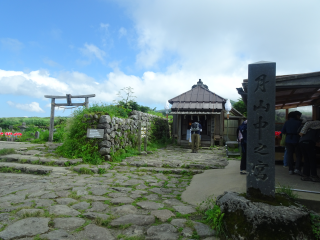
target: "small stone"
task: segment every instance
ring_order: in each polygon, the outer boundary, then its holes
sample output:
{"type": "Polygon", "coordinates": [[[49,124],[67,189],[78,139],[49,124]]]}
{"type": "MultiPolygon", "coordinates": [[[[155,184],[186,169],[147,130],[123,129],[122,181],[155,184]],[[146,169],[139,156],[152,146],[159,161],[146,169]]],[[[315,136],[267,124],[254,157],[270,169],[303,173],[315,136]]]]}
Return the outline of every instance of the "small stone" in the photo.
{"type": "Polygon", "coordinates": [[[129,197],[133,199],[141,198],[141,195],[139,194],[131,194],[129,197]]]}
{"type": "Polygon", "coordinates": [[[116,192],[118,193],[112,193],[108,194],[109,197],[116,198],[123,197],[127,197],[127,194],[126,193],[122,193],[116,192]]]}
{"type": "Polygon", "coordinates": [[[137,205],[144,209],[152,210],[156,210],[160,208],[163,208],[164,206],[164,204],[152,202],[146,201],[141,201],[143,202],[138,202],[137,205]]]}
{"type": "Polygon", "coordinates": [[[136,190],[131,192],[133,194],[137,194],[144,195],[148,193],[147,191],[140,190],[136,190]]]}
{"type": "Polygon", "coordinates": [[[95,195],[100,196],[105,194],[109,192],[108,190],[100,188],[91,188],[90,190],[94,196],[95,195]]]}
{"type": "Polygon", "coordinates": [[[68,204],[77,202],[77,201],[71,198],[58,198],[60,199],[56,199],[57,203],[61,205],[68,205],[68,204]]]}
{"type": "Polygon", "coordinates": [[[0,221],[7,221],[5,220],[9,219],[10,214],[8,213],[0,213],[0,221]]]}
{"type": "Polygon", "coordinates": [[[32,198],[39,197],[45,194],[50,193],[49,191],[39,191],[34,193],[33,193],[28,196],[28,198],[32,198]]]}
{"type": "Polygon", "coordinates": [[[137,208],[132,205],[123,205],[121,206],[112,208],[111,210],[114,215],[122,215],[133,214],[137,212],[137,208]]]}
{"type": "Polygon", "coordinates": [[[196,212],[196,211],[193,207],[189,206],[173,206],[173,208],[177,211],[182,214],[187,214],[196,212]]]}
{"type": "Polygon", "coordinates": [[[191,237],[193,234],[193,230],[191,228],[187,227],[183,229],[181,233],[184,237],[191,237]]]}
{"type": "Polygon", "coordinates": [[[43,195],[40,197],[43,199],[54,199],[58,197],[55,193],[48,193],[43,195]]]}
{"type": "Polygon", "coordinates": [[[144,236],[145,234],[145,228],[142,226],[138,226],[134,225],[132,226],[131,226],[123,231],[123,234],[128,237],[133,237],[131,238],[135,237],[144,236]]]}
{"type": "Polygon", "coordinates": [[[153,224],[155,221],[155,217],[151,215],[142,215],[128,214],[130,215],[126,215],[114,220],[109,224],[112,226],[118,226],[128,224],[132,224],[140,226],[153,224]]]}
{"type": "Polygon", "coordinates": [[[110,199],[105,197],[100,196],[96,196],[89,195],[82,197],[85,199],[96,201],[105,201],[110,199]]]}
{"type": "Polygon", "coordinates": [[[187,220],[185,219],[174,219],[169,223],[176,227],[181,228],[179,227],[183,228],[185,223],[186,223],[187,220]]]}
{"type": "Polygon", "coordinates": [[[165,200],[164,203],[172,206],[183,206],[186,204],[184,204],[180,201],[176,199],[167,199],[169,200],[165,200]]]}
{"type": "Polygon", "coordinates": [[[93,224],[88,224],[84,229],[84,231],[79,232],[78,235],[81,239],[100,240],[105,239],[112,240],[116,240],[116,238],[112,236],[109,230],[105,228],[97,226],[93,224]]]}
{"type": "Polygon", "coordinates": [[[66,197],[70,195],[70,192],[65,190],[61,190],[63,191],[57,191],[56,194],[57,195],[60,197],[66,197]]]}
{"type": "Polygon", "coordinates": [[[148,237],[153,237],[149,239],[171,240],[175,240],[178,239],[179,235],[176,228],[170,224],[160,224],[162,225],[153,226],[148,229],[147,232],[148,237]]]}
{"type": "Polygon", "coordinates": [[[147,199],[152,201],[157,200],[159,200],[159,196],[156,194],[151,194],[145,197],[147,198],[147,199]]]}
{"type": "Polygon", "coordinates": [[[206,237],[213,236],[215,232],[215,231],[208,226],[202,223],[196,222],[194,222],[194,227],[197,232],[197,234],[201,237],[206,237]]]}
{"type": "Polygon", "coordinates": [[[35,206],[36,208],[41,207],[47,207],[51,206],[54,202],[53,200],[45,199],[37,199],[36,201],[35,199],[36,206],[35,206]]]}
{"type": "Polygon", "coordinates": [[[88,213],[84,213],[83,216],[87,218],[92,219],[100,218],[104,220],[107,220],[110,216],[105,214],[101,214],[93,212],[86,212],[88,213]]]}
{"type": "Polygon", "coordinates": [[[170,210],[164,209],[166,210],[157,210],[151,211],[151,215],[153,215],[159,219],[163,222],[167,221],[170,218],[175,216],[175,214],[173,214],[170,210]]]}
{"type": "Polygon", "coordinates": [[[60,229],[56,230],[55,230],[46,234],[45,234],[40,235],[41,240],[42,239],[55,240],[65,239],[67,240],[72,239],[72,235],[68,234],[65,230],[60,229]]]}
{"type": "Polygon", "coordinates": [[[147,189],[148,187],[144,184],[138,184],[140,185],[136,186],[136,189],[147,189]]]}
{"type": "Polygon", "coordinates": [[[88,191],[84,190],[78,190],[77,192],[77,196],[83,196],[88,195],[88,191]]]}
{"type": "Polygon", "coordinates": [[[82,214],[81,213],[73,209],[68,207],[69,206],[61,205],[56,205],[49,207],[49,209],[48,209],[50,214],[58,215],[62,215],[75,216],[82,214]]]}
{"type": "Polygon", "coordinates": [[[79,210],[84,210],[89,208],[90,204],[91,203],[84,202],[80,202],[80,203],[72,205],[71,207],[74,209],[79,210]]]}
{"type": "Polygon", "coordinates": [[[30,237],[47,232],[49,230],[48,223],[50,219],[51,218],[27,218],[18,221],[10,225],[4,230],[0,233],[0,239],[8,240],[12,239],[16,239],[26,237],[30,237]]]}
{"type": "Polygon", "coordinates": [[[73,230],[81,226],[85,223],[85,220],[80,218],[72,217],[70,218],[57,218],[53,220],[54,222],[54,227],[56,228],[68,230],[73,230]]]}
{"type": "Polygon", "coordinates": [[[112,204],[128,204],[133,202],[135,201],[131,198],[127,197],[118,197],[120,198],[115,198],[110,201],[112,204]]]}
{"type": "Polygon", "coordinates": [[[90,211],[102,212],[105,211],[108,206],[107,204],[104,204],[100,202],[93,202],[92,205],[92,209],[91,207],[90,211]]]}

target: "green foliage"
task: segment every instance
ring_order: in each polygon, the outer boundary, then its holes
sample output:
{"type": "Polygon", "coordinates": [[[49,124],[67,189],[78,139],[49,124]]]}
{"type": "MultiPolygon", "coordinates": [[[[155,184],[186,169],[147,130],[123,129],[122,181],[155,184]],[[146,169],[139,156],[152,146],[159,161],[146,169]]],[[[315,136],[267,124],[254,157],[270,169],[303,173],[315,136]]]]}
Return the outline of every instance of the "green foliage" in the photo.
{"type": "Polygon", "coordinates": [[[0,172],[3,173],[20,173],[21,171],[22,170],[17,170],[11,167],[0,167],[0,172]]]}
{"type": "Polygon", "coordinates": [[[290,189],[292,189],[291,186],[281,185],[279,184],[278,188],[276,188],[276,193],[283,193],[287,194],[290,198],[295,199],[299,198],[299,195],[295,193],[290,189]]]}
{"type": "Polygon", "coordinates": [[[220,208],[218,205],[214,205],[214,207],[213,208],[206,211],[205,214],[207,217],[206,216],[206,221],[216,232],[218,236],[226,235],[225,232],[223,224],[223,219],[224,213],[222,213],[220,208]]]}
{"type": "Polygon", "coordinates": [[[124,159],[128,157],[135,156],[139,155],[139,151],[137,149],[128,146],[123,149],[120,149],[114,153],[111,150],[111,154],[110,154],[112,162],[120,162],[124,159]]]}
{"type": "Polygon", "coordinates": [[[320,240],[320,216],[318,215],[310,214],[312,226],[312,229],[315,239],[320,240]]]}
{"type": "MultiPolygon", "coordinates": [[[[13,125],[14,129],[14,130],[18,131],[21,130],[17,127],[22,125],[22,122],[25,122],[27,126],[31,126],[44,127],[49,126],[50,121],[50,117],[43,118],[37,117],[23,118],[25,117],[13,117],[11,118],[0,118],[0,127],[4,129],[8,129],[10,125],[13,125]]],[[[67,117],[55,117],[54,123],[55,127],[57,125],[63,124],[66,121],[67,117]]]]}
{"type": "Polygon", "coordinates": [[[238,101],[233,104],[233,108],[234,108],[239,111],[239,112],[245,116],[247,115],[247,108],[245,104],[241,98],[239,98],[238,101]]]}
{"type": "Polygon", "coordinates": [[[3,155],[13,154],[16,153],[14,149],[1,149],[0,152],[0,156],[3,155]]]}

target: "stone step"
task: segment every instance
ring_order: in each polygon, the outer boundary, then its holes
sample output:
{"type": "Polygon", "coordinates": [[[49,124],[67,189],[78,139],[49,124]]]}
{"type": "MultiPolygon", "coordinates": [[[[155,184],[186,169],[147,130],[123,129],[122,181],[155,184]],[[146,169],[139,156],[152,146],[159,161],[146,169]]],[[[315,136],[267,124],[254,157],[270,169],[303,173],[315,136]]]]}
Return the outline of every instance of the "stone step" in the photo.
{"type": "Polygon", "coordinates": [[[187,169],[185,168],[163,168],[145,167],[141,167],[136,170],[140,171],[151,172],[166,173],[170,173],[182,175],[185,174],[193,174],[191,175],[199,174],[204,172],[204,170],[187,169]]]}
{"type": "Polygon", "coordinates": [[[5,162],[10,162],[29,163],[34,164],[53,165],[64,166],[75,165],[79,164],[83,162],[82,159],[69,159],[65,158],[53,159],[41,157],[31,156],[27,155],[13,154],[8,154],[10,155],[6,155],[0,156],[0,161],[5,162]]]}
{"type": "Polygon", "coordinates": [[[96,173],[101,174],[105,173],[110,167],[111,165],[106,163],[105,165],[95,165],[83,164],[75,166],[65,168],[68,170],[72,170],[79,173],[86,174],[96,173]]]}
{"type": "Polygon", "coordinates": [[[196,163],[184,163],[184,165],[182,161],[132,161],[128,160],[126,161],[129,166],[141,167],[166,168],[176,168],[178,167],[188,169],[192,168],[197,169],[218,169],[223,168],[227,165],[226,164],[225,162],[221,162],[217,160],[213,162],[213,161],[202,162],[196,163]]]}
{"type": "Polygon", "coordinates": [[[9,162],[0,162],[0,172],[17,173],[22,172],[20,173],[39,174],[51,174],[49,173],[64,174],[71,173],[71,171],[67,170],[63,167],[48,167],[37,165],[28,164],[24,164],[9,162]]]}

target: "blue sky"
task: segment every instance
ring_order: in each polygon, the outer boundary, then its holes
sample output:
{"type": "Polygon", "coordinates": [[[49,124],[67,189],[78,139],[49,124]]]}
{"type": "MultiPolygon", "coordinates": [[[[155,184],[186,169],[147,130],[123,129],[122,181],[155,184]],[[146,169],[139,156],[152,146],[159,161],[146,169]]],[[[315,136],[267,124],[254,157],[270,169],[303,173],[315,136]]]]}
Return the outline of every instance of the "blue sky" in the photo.
{"type": "MultiPolygon", "coordinates": [[[[124,0],[114,1],[108,0],[30,1],[0,1],[0,117],[38,116],[45,117],[50,115],[49,99],[44,98],[44,95],[64,95],[97,94],[89,101],[94,102],[112,103],[120,89],[130,86],[134,89],[136,101],[140,104],[163,110],[166,101],[188,90],[201,78],[210,90],[224,97],[234,100],[239,98],[235,88],[240,87],[243,79],[247,77],[247,67],[249,63],[264,60],[277,62],[277,75],[319,71],[320,33],[317,29],[320,18],[318,12],[320,5],[318,0],[294,1],[284,0],[280,2],[274,0],[214,1],[124,0]]],[[[72,111],[57,109],[55,115],[68,116],[72,111]]],[[[83,99],[73,100],[82,103],[83,99]]]]}

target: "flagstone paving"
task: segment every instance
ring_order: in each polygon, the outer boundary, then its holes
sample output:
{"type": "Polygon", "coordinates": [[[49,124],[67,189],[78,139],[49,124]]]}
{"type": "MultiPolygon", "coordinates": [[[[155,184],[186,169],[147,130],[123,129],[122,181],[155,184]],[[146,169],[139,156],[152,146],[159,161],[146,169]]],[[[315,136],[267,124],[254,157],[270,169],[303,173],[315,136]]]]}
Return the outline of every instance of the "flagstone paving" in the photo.
{"type": "Polygon", "coordinates": [[[67,159],[61,159],[46,155],[50,149],[54,149],[57,145],[49,144],[49,146],[28,150],[24,148],[16,154],[5,155],[0,157],[0,169],[6,169],[7,173],[0,173],[0,239],[6,240],[13,239],[124,239],[161,239],[165,240],[174,239],[203,239],[210,240],[217,239],[213,230],[207,225],[201,222],[202,216],[197,213],[196,207],[183,202],[180,197],[182,193],[189,184],[193,175],[201,173],[206,169],[219,168],[224,168],[228,163],[222,148],[215,148],[211,150],[201,150],[196,154],[190,153],[192,150],[169,146],[165,149],[160,149],[154,153],[127,158],[120,163],[96,166],[84,164],[80,158],[73,162],[67,159]],[[10,169],[15,172],[9,173],[10,169]]]}

